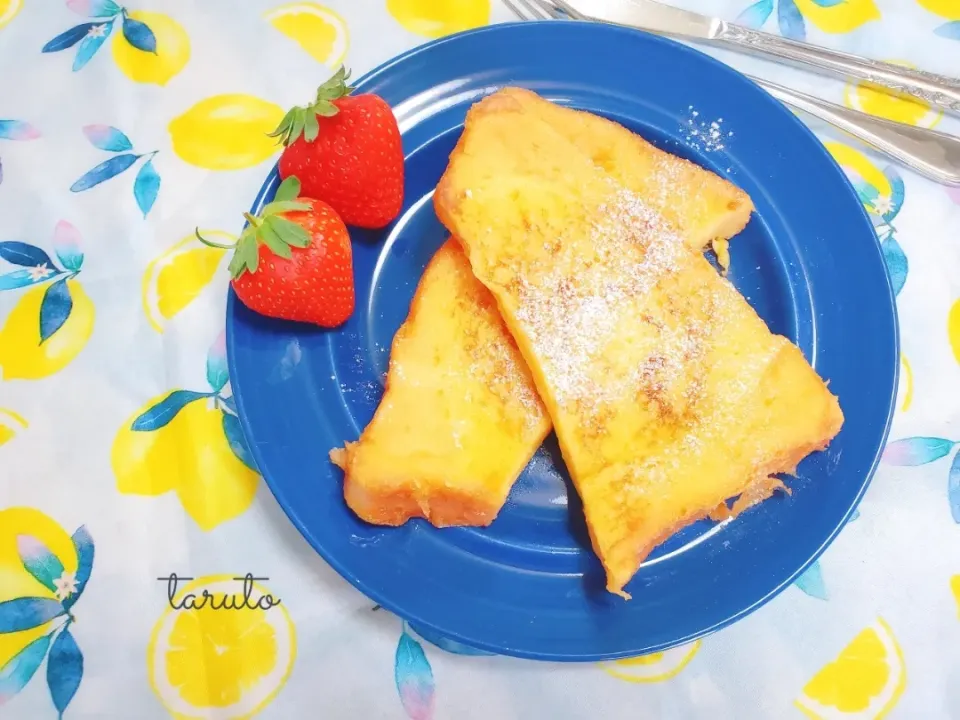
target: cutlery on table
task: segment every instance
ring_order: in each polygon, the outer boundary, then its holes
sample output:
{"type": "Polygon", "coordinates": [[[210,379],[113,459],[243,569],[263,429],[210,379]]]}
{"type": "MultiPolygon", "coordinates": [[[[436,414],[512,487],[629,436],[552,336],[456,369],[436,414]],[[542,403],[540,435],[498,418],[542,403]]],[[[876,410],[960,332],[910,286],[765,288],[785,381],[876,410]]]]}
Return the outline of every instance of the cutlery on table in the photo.
{"type": "MultiPolygon", "coordinates": [[[[924,176],[944,185],[960,185],[960,138],[930,129],[911,126],[880,118],[835,104],[759,78],[747,76],[774,97],[790,107],[803,111],[844,131],[924,176]]],[[[537,20],[565,18],[627,25],[640,29],[689,38],[696,37],[691,31],[706,24],[710,27],[735,28],[780,42],[817,50],[822,49],[758,32],[668,6],[651,0],[529,0],[504,0],[505,4],[522,20],[537,20]],[[630,12],[615,13],[612,8],[625,6],[630,12]],[[611,20],[616,15],[622,18],[633,17],[633,22],[611,20]],[[582,12],[578,7],[590,7],[591,13],[582,12]],[[666,32],[668,21],[672,24],[673,32],[666,32]],[[597,17],[601,10],[604,17],[597,17]]],[[[960,110],[960,81],[919,71],[909,71],[953,84],[957,102],[956,109],[960,110]]],[[[890,67],[899,72],[905,70],[896,66],[844,55],[864,63],[890,67]]],[[[904,91],[902,87],[893,88],[887,83],[888,88],[904,91]]],[[[825,51],[828,55],[839,54],[832,51],[825,51]]],[[[878,82],[872,76],[870,82],[878,82]]]]}

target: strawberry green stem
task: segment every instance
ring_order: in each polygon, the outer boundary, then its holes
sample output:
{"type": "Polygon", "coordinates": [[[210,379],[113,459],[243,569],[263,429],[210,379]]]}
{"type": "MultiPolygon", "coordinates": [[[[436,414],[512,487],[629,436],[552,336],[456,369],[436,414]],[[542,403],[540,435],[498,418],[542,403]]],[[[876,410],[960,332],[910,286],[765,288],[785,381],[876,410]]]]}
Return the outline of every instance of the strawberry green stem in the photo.
{"type": "Polygon", "coordinates": [[[249,224],[255,228],[259,227],[262,223],[262,220],[254,216],[248,212],[244,212],[243,216],[249,224]]]}
{"type": "Polygon", "coordinates": [[[198,227],[195,230],[195,235],[199,241],[207,246],[227,250],[234,249],[235,245],[229,244],[223,244],[208,240],[201,235],[198,227]]]}

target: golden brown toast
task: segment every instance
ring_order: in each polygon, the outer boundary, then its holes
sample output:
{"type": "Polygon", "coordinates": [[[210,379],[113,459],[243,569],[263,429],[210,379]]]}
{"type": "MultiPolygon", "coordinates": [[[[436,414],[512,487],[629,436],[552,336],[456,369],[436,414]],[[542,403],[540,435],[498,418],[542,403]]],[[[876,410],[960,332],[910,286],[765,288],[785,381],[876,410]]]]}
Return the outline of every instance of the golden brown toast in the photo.
{"type": "Polygon", "coordinates": [[[551,428],[516,345],[504,327],[491,294],[474,277],[463,253],[455,241],[448,240],[433,257],[419,282],[409,315],[393,339],[384,395],[373,418],[357,442],[331,452],[331,460],[345,471],[344,492],[346,502],[360,518],[377,525],[399,525],[414,517],[423,517],[436,526],[489,524],[497,516],[513,484],[551,428]]]}
{"type": "Polygon", "coordinates": [[[773,486],[772,475],[790,472],[808,453],[826,447],[844,420],[838,402],[792,343],[771,333],[749,305],[641,194],[621,184],[546,122],[527,111],[516,97],[497,93],[474,106],[434,198],[437,214],[449,231],[460,240],[476,277],[490,290],[533,375],[536,388],[554,424],[564,459],[582,501],[593,546],[607,572],[607,590],[629,597],[623,589],[650,551],[673,532],[721,507],[726,499],[743,494],[759,499],[773,486]]]}
{"type": "MultiPolygon", "coordinates": [[[[358,441],[331,452],[331,459],[345,471],[345,499],[361,518],[376,524],[398,525],[413,517],[424,517],[436,525],[486,525],[496,517],[512,485],[551,427],[526,369],[487,289],[474,277],[458,244],[447,242],[430,264],[420,282],[411,312],[394,342],[385,392],[375,416],[358,441]],[[476,363],[470,358],[485,354],[508,359],[510,365],[476,363]],[[519,432],[513,431],[521,415],[530,423],[519,432]],[[523,399],[523,409],[504,401],[504,397],[523,399]],[[410,365],[424,374],[412,385],[410,365]]],[[[673,212],[690,246],[699,249],[716,237],[727,238],[744,227],[753,208],[748,196],[730,183],[694,165],[659,150],[621,126],[600,117],[554,105],[529,91],[508,88],[497,94],[516,99],[532,117],[540,118],[566,137],[591,160],[665,212],[673,212]]]]}

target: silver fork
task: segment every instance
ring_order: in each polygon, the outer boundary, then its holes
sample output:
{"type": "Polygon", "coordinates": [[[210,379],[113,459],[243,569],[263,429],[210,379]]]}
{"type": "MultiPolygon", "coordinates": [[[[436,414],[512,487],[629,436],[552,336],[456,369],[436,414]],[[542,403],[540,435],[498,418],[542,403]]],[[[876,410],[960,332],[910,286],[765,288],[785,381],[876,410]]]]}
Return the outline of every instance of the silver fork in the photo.
{"type": "MultiPolygon", "coordinates": [[[[879,151],[930,179],[946,185],[960,185],[960,138],[933,130],[911,126],[879,118],[854,110],[748,75],[748,78],[786,105],[805,112],[850,134],[879,151]]],[[[546,20],[562,18],[581,20],[587,19],[562,0],[503,0],[506,6],[522,20],[546,20]]]]}

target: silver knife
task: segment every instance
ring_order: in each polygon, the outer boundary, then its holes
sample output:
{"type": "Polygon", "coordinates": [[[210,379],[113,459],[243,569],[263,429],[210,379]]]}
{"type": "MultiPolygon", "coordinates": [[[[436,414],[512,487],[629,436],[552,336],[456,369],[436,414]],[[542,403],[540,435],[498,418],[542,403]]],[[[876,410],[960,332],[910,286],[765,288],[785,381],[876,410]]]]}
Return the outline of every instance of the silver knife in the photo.
{"type": "Polygon", "coordinates": [[[572,17],[628,26],[673,37],[713,42],[811,67],[826,73],[873,83],[895,92],[905,93],[925,102],[956,113],[960,113],[960,79],[873,60],[784,38],[674,7],[652,0],[551,0],[552,4],[560,8],[572,17]]]}

